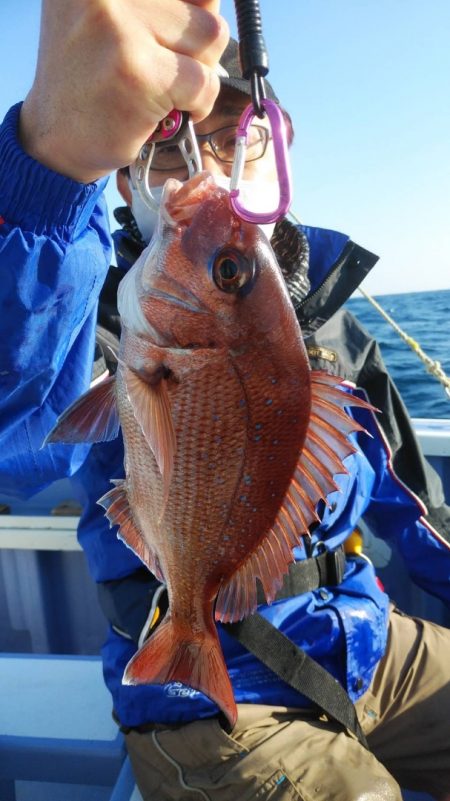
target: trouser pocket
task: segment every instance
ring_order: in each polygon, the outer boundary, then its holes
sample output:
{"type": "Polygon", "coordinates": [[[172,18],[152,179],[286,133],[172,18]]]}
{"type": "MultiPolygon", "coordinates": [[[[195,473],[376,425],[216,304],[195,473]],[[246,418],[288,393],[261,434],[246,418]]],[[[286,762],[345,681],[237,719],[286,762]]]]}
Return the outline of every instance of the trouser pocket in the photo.
{"type": "Polygon", "coordinates": [[[254,794],[248,797],[248,801],[304,801],[304,800],[286,774],[279,770],[274,773],[258,788],[254,794]]]}

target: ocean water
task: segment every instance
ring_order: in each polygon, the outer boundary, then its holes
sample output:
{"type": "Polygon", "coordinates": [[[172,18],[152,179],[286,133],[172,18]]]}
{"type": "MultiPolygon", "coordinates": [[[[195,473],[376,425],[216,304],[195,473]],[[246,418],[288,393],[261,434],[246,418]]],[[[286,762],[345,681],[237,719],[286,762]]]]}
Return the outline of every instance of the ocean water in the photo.
{"type": "MultiPolygon", "coordinates": [[[[428,373],[424,364],[366,298],[357,292],[347,303],[346,307],[355,314],[363,325],[377,340],[380,346],[384,360],[395,383],[401,394],[411,416],[415,417],[450,418],[450,400],[440,382],[432,375],[428,373]]],[[[450,377],[450,290],[419,292],[379,296],[374,298],[404,332],[414,339],[431,359],[439,361],[446,375],[450,377]]]]}

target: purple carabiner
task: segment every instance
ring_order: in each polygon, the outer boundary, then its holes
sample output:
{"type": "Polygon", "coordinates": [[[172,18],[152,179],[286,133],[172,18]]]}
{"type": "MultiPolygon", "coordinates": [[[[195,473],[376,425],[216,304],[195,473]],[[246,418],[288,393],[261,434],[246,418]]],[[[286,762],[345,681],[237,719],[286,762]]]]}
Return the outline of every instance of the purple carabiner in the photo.
{"type": "Polygon", "coordinates": [[[265,212],[253,212],[243,207],[239,200],[239,186],[245,162],[245,157],[247,146],[247,133],[253,119],[256,115],[253,105],[247,106],[240,118],[236,134],[236,147],[230,183],[230,203],[235,214],[245,221],[257,224],[263,224],[275,222],[286,214],[290,206],[292,197],[291,180],[285,122],[279,106],[273,100],[262,98],[261,105],[268,117],[271,125],[277,174],[279,186],[279,202],[276,210],[265,212]]]}

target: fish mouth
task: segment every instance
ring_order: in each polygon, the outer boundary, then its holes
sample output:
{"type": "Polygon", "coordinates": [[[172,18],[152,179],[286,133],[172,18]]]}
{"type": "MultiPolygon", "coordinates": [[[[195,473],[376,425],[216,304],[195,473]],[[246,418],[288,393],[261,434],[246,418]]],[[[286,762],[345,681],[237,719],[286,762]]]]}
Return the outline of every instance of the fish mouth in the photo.
{"type": "Polygon", "coordinates": [[[219,189],[212,174],[206,170],[195,174],[185,182],[181,182],[173,178],[169,178],[165,183],[160,204],[162,221],[172,227],[182,226],[188,227],[196,213],[206,199],[217,192],[227,194],[224,189],[219,189]]]}

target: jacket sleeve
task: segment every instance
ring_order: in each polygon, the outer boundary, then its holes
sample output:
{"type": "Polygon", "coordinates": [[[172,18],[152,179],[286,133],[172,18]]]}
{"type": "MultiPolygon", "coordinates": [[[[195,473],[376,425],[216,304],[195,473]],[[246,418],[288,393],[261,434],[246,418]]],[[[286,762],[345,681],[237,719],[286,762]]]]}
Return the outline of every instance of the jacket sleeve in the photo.
{"type": "Polygon", "coordinates": [[[85,459],[90,446],[51,445],[41,449],[44,438],[61,412],[77,397],[89,387],[93,363],[97,301],[109,264],[110,242],[103,191],[106,181],[83,185],[47,169],[23,153],[17,138],[20,104],[9,111],[0,129],[0,314],[2,334],[0,340],[0,491],[5,494],[26,496],[59,478],[73,474],[85,459]]]}
{"type": "Polygon", "coordinates": [[[330,370],[351,381],[364,391],[369,400],[381,412],[375,416],[363,412],[361,421],[373,435],[373,440],[361,434],[358,443],[371,464],[376,476],[371,498],[365,515],[377,536],[395,543],[413,580],[430,593],[450,603],[450,508],[445,504],[441,480],[422,453],[405,406],[385,366],[377,343],[349,312],[341,311],[328,321],[308,344],[314,366],[330,370]]]}

